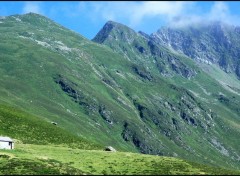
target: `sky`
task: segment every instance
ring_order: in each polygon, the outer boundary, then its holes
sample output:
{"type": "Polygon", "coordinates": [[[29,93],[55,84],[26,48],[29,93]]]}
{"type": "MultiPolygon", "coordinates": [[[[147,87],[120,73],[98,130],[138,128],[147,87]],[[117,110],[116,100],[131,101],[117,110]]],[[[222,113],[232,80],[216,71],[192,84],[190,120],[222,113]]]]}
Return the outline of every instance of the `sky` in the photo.
{"type": "Polygon", "coordinates": [[[155,32],[162,26],[170,26],[175,27],[189,25],[200,22],[215,20],[222,21],[234,25],[240,25],[240,2],[234,1],[230,2],[226,1],[153,1],[69,1],[25,1],[0,1],[0,16],[6,16],[18,14],[23,14],[31,12],[37,13],[45,16],[66,27],[79,33],[89,39],[92,39],[108,20],[112,20],[126,25],[137,31],[142,31],[148,34],[155,32]]]}

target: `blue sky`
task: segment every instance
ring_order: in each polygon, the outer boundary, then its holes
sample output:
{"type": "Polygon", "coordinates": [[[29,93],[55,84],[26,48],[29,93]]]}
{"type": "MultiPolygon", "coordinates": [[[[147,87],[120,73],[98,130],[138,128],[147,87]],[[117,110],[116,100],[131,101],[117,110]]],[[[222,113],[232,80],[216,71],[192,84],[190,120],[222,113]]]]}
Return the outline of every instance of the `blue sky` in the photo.
{"type": "Polygon", "coordinates": [[[30,1],[26,2],[22,1],[0,1],[0,16],[5,16],[17,14],[24,14],[29,12],[33,12],[41,14],[50,18],[56,22],[66,27],[79,33],[89,39],[92,39],[108,20],[112,20],[126,25],[137,31],[141,30],[149,34],[157,31],[162,26],[179,26],[190,25],[194,23],[212,20],[218,20],[235,25],[240,25],[240,2],[215,1],[195,1],[191,2],[177,1],[176,2],[170,1],[139,1],[141,2],[133,1],[116,1],[118,2],[111,1],[71,1],[73,2],[65,1],[44,1],[30,1]]]}

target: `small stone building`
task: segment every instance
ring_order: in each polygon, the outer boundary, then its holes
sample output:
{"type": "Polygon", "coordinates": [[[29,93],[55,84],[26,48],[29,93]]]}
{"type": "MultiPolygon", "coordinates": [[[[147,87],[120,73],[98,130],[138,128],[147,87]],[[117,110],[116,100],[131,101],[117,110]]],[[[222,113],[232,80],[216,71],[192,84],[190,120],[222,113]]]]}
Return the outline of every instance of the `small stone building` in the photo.
{"type": "Polygon", "coordinates": [[[0,149],[14,149],[14,142],[11,138],[7,137],[4,137],[0,136],[0,149]]]}
{"type": "Polygon", "coordinates": [[[105,151],[116,152],[116,148],[115,150],[114,148],[110,146],[106,146],[105,149],[105,151]]]}

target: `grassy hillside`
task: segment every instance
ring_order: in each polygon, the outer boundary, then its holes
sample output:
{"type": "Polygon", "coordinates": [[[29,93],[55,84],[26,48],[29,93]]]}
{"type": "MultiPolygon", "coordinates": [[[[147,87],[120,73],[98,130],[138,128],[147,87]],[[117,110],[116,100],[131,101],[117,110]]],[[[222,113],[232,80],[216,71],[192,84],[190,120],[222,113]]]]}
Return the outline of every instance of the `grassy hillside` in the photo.
{"type": "Polygon", "coordinates": [[[54,125],[49,121],[47,122],[36,116],[22,111],[17,108],[15,108],[0,104],[0,120],[1,124],[0,133],[1,136],[8,136],[14,139],[14,140],[29,144],[39,144],[43,145],[54,144],[61,144],[66,146],[70,146],[74,148],[89,149],[99,149],[103,148],[102,146],[89,142],[85,139],[76,136],[68,132],[62,128],[56,125],[54,125]]]}
{"type": "MultiPolygon", "coordinates": [[[[141,91],[142,95],[144,94],[149,96],[144,97],[139,94],[141,101],[137,103],[140,110],[140,116],[144,119],[151,119],[154,124],[162,129],[166,137],[175,142],[175,144],[184,148],[191,153],[200,157],[199,161],[206,158],[205,162],[214,163],[217,159],[217,163],[223,166],[227,163],[232,166],[239,164],[238,144],[237,139],[239,135],[239,130],[237,126],[240,122],[239,115],[239,109],[236,107],[240,100],[237,90],[238,80],[232,78],[228,75],[220,76],[219,72],[214,71],[216,66],[202,63],[197,65],[188,57],[166,48],[152,40],[149,36],[134,32],[133,30],[121,24],[113,22],[107,22],[93,40],[94,41],[108,46],[116,52],[124,56],[126,60],[130,60],[132,63],[137,64],[137,69],[134,67],[135,72],[149,85],[151,85],[151,91],[147,90],[141,91]],[[229,146],[236,148],[231,152],[235,161],[223,161],[222,157],[228,157],[230,150],[229,146]],[[175,85],[176,87],[172,86],[163,88],[165,83],[175,85]],[[153,85],[160,84],[162,85],[155,89],[153,85]],[[202,155],[204,150],[208,157],[202,155]],[[159,114],[153,112],[157,109],[159,114]],[[228,83],[225,85],[226,79],[228,83]],[[170,90],[175,89],[175,91],[170,90]]],[[[193,159],[190,154],[185,154],[184,159],[193,159]]],[[[176,153],[185,153],[179,151],[176,153]]],[[[138,90],[142,89],[143,85],[138,90]]],[[[176,151],[179,149],[172,149],[176,151]]]]}
{"type": "Polygon", "coordinates": [[[51,143],[58,144],[60,140],[67,144],[79,143],[78,148],[86,148],[93,149],[97,146],[91,143],[96,143],[101,146],[110,145],[119,151],[138,152],[149,154],[172,156],[211,165],[239,169],[239,139],[240,132],[238,127],[240,123],[238,107],[239,97],[225,89],[216,81],[203,72],[188,58],[172,52],[165,48],[156,46],[152,43],[148,43],[138,35],[132,46],[123,42],[112,46],[123,46],[132,52],[126,56],[106,46],[89,41],[80,35],[69,30],[40,15],[29,13],[31,14],[10,16],[1,20],[0,27],[1,34],[0,39],[0,89],[2,121],[6,120],[9,124],[1,129],[1,133],[12,137],[25,143],[37,143],[41,138],[43,144],[51,143]],[[144,47],[150,57],[141,56],[141,52],[144,47]],[[52,126],[51,121],[57,122],[57,126],[52,126]],[[16,130],[9,130],[11,126],[16,130]]]}
{"type": "Polygon", "coordinates": [[[211,167],[170,157],[163,157],[130,153],[120,152],[115,153],[93,150],[95,151],[89,151],[58,146],[52,146],[25,144],[16,144],[17,149],[13,151],[0,151],[0,174],[76,174],[80,175],[84,174],[105,175],[118,174],[137,175],[141,174],[152,175],[173,175],[177,174],[192,175],[227,175],[240,174],[240,172],[219,168],[211,167]]]}

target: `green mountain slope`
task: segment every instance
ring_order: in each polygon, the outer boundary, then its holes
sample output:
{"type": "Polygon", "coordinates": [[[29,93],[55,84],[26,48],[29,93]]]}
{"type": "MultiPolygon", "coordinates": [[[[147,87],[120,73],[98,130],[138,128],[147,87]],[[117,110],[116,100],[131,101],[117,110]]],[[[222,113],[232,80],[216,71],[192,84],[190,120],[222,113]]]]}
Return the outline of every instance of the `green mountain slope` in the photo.
{"type": "Polygon", "coordinates": [[[16,108],[9,107],[4,105],[0,105],[0,119],[1,125],[0,134],[4,136],[9,136],[13,138],[17,141],[21,141],[23,143],[39,144],[43,145],[52,144],[59,144],[75,148],[88,149],[101,149],[104,147],[99,145],[91,143],[86,140],[76,136],[59,127],[54,125],[39,118],[31,114],[26,113],[16,108]]]}
{"type": "MultiPolygon", "coordinates": [[[[120,151],[137,152],[160,155],[173,156],[211,165],[239,169],[239,161],[240,155],[238,138],[240,133],[239,128],[240,121],[238,104],[240,97],[234,93],[227,90],[220,84],[204,72],[190,59],[148,40],[146,36],[137,33],[121,25],[116,25],[110,30],[105,32],[104,37],[99,36],[100,43],[108,40],[102,40],[110,33],[118,37],[118,40],[112,40],[110,47],[87,40],[82,36],[67,29],[42,16],[32,13],[24,15],[15,15],[1,19],[0,28],[0,75],[0,103],[10,107],[14,107],[32,115],[34,119],[39,119],[44,127],[48,122],[50,130],[55,127],[50,122],[57,122],[57,127],[81,142],[83,146],[99,147],[91,143],[97,143],[101,146],[110,145],[120,151]],[[126,41],[130,37],[131,41],[126,41]]],[[[28,134],[13,134],[13,137],[28,143],[34,143],[25,139],[28,134]]],[[[2,133],[10,136],[11,132],[3,128],[2,133]]],[[[15,126],[15,121],[10,121],[10,126],[15,126]]],[[[25,129],[30,131],[30,124],[25,129]]],[[[2,115],[2,121],[7,115],[2,115]]],[[[57,133],[53,132],[50,136],[57,133]]]]}
{"type": "MultiPolygon", "coordinates": [[[[173,85],[179,97],[170,97],[163,94],[170,91],[161,89],[155,90],[158,96],[161,96],[160,101],[156,101],[157,97],[141,97],[142,102],[147,99],[146,106],[140,106],[142,116],[146,119],[153,119],[152,122],[160,129],[164,131],[163,133],[166,137],[192,154],[200,156],[203,151],[207,152],[210,157],[208,160],[212,157],[215,161],[220,154],[211,152],[216,150],[226,157],[228,149],[224,148],[230,145],[235,146],[233,152],[235,156],[235,161],[239,163],[239,157],[237,143],[233,142],[237,140],[239,131],[235,124],[239,124],[239,112],[236,108],[239,101],[239,95],[220,84],[218,79],[214,75],[218,72],[206,73],[206,68],[208,64],[201,65],[193,63],[191,59],[163,46],[151,39],[151,37],[141,32],[137,33],[125,26],[114,22],[108,22],[96,36],[93,41],[104,44],[110,47],[116,52],[125,55],[125,59],[140,65],[145,72],[145,79],[151,82],[158,80],[163,80],[173,85]],[[148,79],[147,75],[154,75],[154,79],[148,79]],[[220,97],[233,97],[225,101],[220,97]],[[229,100],[229,105],[223,104],[229,100]],[[158,104],[162,101],[162,106],[158,104]],[[153,112],[158,110],[158,114],[153,112]],[[231,139],[226,136],[231,135],[231,139]],[[187,127],[193,127],[191,130],[187,127]],[[200,144],[204,144],[205,148],[200,144]],[[154,108],[151,108],[152,104],[154,108]]],[[[190,157],[188,153],[186,157],[190,157]]]]}

